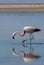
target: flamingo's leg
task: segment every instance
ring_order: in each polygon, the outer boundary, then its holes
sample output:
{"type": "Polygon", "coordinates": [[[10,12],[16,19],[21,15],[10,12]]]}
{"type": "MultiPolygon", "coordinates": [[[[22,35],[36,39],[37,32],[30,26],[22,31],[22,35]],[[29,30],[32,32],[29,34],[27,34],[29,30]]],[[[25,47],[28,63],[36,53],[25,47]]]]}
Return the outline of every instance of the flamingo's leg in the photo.
{"type": "Polygon", "coordinates": [[[34,50],[34,48],[32,48],[32,41],[34,38],[34,37],[31,33],[30,35],[30,53],[32,54],[34,50]]]}

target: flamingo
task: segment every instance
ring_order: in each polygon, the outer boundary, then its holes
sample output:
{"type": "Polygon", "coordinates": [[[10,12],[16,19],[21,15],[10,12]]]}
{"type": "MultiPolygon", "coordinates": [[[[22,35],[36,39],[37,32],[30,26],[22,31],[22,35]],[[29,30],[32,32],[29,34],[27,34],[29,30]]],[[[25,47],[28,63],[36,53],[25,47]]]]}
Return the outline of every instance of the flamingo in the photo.
{"type": "MultiPolygon", "coordinates": [[[[14,40],[17,33],[20,37],[23,37],[26,33],[30,34],[30,54],[31,52],[31,44],[32,46],[31,40],[34,39],[34,35],[33,37],[32,33],[41,31],[41,29],[29,26],[25,26],[23,29],[23,33],[19,34],[18,32],[14,32],[12,35],[12,37],[14,40]]],[[[26,40],[23,41],[23,42],[24,43],[26,40]]]]}
{"type": "Polygon", "coordinates": [[[23,33],[20,34],[17,32],[15,32],[12,34],[12,38],[15,39],[15,35],[18,34],[19,34],[19,36],[23,37],[26,33],[28,33],[33,37],[32,33],[42,31],[38,28],[37,28],[29,26],[25,26],[23,29],[23,33]]]}

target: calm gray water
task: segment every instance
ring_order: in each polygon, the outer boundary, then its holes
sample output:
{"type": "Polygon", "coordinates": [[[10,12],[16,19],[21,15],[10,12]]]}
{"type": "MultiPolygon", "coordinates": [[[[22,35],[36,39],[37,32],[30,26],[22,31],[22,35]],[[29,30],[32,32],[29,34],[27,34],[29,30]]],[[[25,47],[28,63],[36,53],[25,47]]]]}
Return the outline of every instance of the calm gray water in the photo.
{"type": "MultiPolygon", "coordinates": [[[[30,65],[28,64],[33,65],[44,65],[44,13],[13,13],[15,14],[11,13],[10,14],[8,13],[5,14],[4,12],[4,14],[0,13],[0,65],[30,65]],[[26,63],[24,62],[22,56],[20,55],[17,57],[13,56],[12,53],[12,48],[14,48],[15,47],[17,52],[21,50],[25,51],[27,54],[29,51],[29,49],[25,48],[21,45],[22,40],[30,37],[28,35],[27,33],[23,38],[21,38],[18,36],[16,36],[16,40],[13,40],[12,38],[12,34],[14,31],[18,31],[20,34],[22,32],[22,28],[25,26],[27,26],[25,25],[37,27],[41,29],[41,32],[37,33],[35,33],[33,34],[35,38],[32,42],[36,44],[31,45],[35,48],[34,53],[35,54],[37,54],[41,56],[41,58],[37,60],[34,60],[30,62],[26,63]],[[40,43],[41,43],[41,44],[40,45],[40,43]]],[[[27,45],[29,45],[29,40],[28,43],[26,42],[27,45]]]]}

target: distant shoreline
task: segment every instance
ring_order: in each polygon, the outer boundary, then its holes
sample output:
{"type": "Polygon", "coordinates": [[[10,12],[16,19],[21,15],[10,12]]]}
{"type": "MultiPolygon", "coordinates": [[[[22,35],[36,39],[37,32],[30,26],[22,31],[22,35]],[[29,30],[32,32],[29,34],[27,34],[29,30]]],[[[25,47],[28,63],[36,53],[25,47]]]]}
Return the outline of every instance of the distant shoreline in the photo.
{"type": "Polygon", "coordinates": [[[0,3],[0,5],[44,5],[44,3],[0,3]]]}
{"type": "Polygon", "coordinates": [[[44,13],[44,3],[0,3],[0,13],[44,13]]]}

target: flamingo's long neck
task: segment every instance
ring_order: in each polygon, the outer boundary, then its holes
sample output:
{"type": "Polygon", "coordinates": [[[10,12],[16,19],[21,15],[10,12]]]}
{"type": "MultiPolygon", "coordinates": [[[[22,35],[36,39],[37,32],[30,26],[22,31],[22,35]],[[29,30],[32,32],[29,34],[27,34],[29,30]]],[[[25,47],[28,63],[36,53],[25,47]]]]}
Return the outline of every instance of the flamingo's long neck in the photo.
{"type": "Polygon", "coordinates": [[[12,38],[15,39],[15,37],[17,34],[21,37],[23,37],[25,35],[26,31],[24,29],[23,33],[20,34],[16,32],[13,33],[12,38]]]}
{"type": "Polygon", "coordinates": [[[23,33],[20,34],[21,37],[25,35],[26,31],[24,30],[23,29],[23,33]]]}

